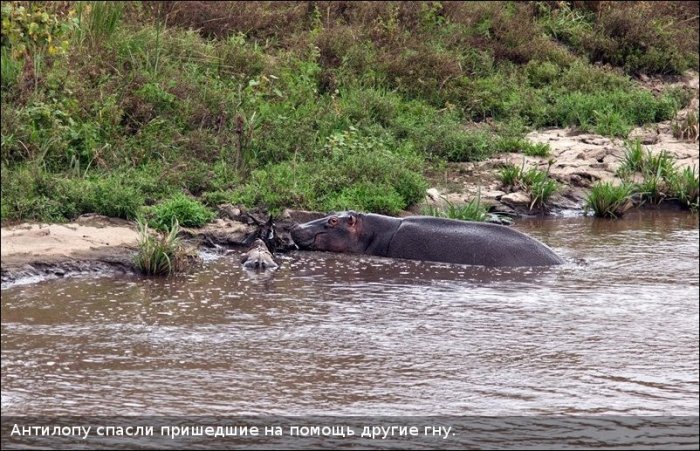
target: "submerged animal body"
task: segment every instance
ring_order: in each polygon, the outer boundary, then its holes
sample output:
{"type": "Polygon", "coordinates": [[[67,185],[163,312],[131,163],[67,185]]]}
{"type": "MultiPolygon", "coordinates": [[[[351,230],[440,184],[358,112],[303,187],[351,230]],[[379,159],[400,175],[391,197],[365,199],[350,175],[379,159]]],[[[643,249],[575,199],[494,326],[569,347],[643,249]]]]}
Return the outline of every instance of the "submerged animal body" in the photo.
{"type": "Polygon", "coordinates": [[[276,268],[278,267],[266,245],[261,239],[256,239],[253,244],[253,248],[241,256],[241,263],[245,268],[252,269],[260,269],[264,270],[268,268],[276,268]]]}
{"type": "Polygon", "coordinates": [[[418,216],[405,218],[397,218],[374,214],[362,214],[350,211],[340,213],[295,226],[291,231],[292,238],[300,248],[324,251],[361,253],[377,256],[495,267],[500,266],[544,266],[560,264],[564,261],[548,247],[539,241],[507,226],[494,224],[418,216]]]}

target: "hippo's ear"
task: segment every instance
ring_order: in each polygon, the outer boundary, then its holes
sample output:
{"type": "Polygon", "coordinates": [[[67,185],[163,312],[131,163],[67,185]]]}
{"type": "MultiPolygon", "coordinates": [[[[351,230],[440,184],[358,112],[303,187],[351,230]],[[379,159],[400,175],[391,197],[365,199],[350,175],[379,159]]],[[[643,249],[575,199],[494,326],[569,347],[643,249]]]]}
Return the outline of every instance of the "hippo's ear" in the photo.
{"type": "Polygon", "coordinates": [[[354,214],[349,214],[347,218],[347,222],[350,227],[351,225],[351,227],[355,225],[357,221],[357,216],[354,214]]]}

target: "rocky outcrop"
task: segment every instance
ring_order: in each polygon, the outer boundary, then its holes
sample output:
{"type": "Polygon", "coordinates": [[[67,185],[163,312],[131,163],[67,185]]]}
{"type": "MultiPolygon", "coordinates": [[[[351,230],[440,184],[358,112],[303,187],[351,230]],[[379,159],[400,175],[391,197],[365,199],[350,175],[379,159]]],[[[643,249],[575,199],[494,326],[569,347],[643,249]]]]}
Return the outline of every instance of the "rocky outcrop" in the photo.
{"type": "MultiPolygon", "coordinates": [[[[546,157],[532,157],[517,153],[505,153],[481,162],[454,163],[449,165],[445,171],[433,176],[434,186],[427,191],[424,203],[431,205],[450,203],[459,205],[470,201],[480,194],[481,201],[495,211],[524,215],[582,208],[586,197],[592,185],[599,180],[604,182],[618,180],[616,173],[624,157],[626,149],[624,139],[610,138],[591,133],[584,133],[571,128],[552,128],[529,133],[525,138],[532,142],[549,144],[552,154],[546,157]],[[498,171],[507,164],[549,170],[549,175],[559,183],[559,192],[551,198],[544,210],[530,211],[525,192],[506,193],[498,178],[498,171]]],[[[673,156],[678,168],[691,167],[700,167],[698,141],[677,139],[673,135],[672,120],[631,130],[629,140],[639,139],[646,149],[654,153],[665,151],[673,156]]],[[[676,84],[695,91],[695,96],[688,107],[679,112],[679,117],[698,110],[698,76],[695,72],[676,84]]],[[[658,82],[648,81],[648,89],[656,89],[660,86],[658,82]]],[[[421,208],[415,207],[414,213],[421,208]]]]}

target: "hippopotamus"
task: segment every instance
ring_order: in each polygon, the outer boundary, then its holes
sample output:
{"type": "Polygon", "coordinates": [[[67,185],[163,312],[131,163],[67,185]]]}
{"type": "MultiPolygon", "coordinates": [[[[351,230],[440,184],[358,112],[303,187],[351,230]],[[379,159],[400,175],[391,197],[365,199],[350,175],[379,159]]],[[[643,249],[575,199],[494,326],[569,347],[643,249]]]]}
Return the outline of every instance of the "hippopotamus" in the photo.
{"type": "Polygon", "coordinates": [[[260,269],[264,270],[267,268],[276,268],[278,267],[277,263],[273,260],[272,255],[262,239],[256,239],[253,244],[253,247],[246,253],[241,256],[241,263],[245,268],[252,269],[260,269]]]}
{"type": "Polygon", "coordinates": [[[503,225],[421,216],[398,218],[375,214],[364,214],[346,211],[294,226],[291,230],[292,239],[302,249],[325,251],[357,253],[386,257],[495,267],[542,266],[562,264],[563,260],[543,243],[518,231],[503,225]]]}

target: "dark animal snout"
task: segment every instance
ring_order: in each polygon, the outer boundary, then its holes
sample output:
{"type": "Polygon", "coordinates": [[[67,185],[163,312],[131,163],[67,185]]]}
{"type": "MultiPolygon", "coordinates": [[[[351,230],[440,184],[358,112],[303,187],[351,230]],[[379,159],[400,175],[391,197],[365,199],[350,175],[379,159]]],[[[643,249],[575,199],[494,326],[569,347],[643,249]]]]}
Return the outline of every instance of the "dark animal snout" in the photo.
{"type": "Polygon", "coordinates": [[[305,226],[297,224],[291,228],[290,232],[292,239],[296,245],[302,248],[308,248],[312,247],[315,237],[315,233],[312,227],[305,226]]]}

